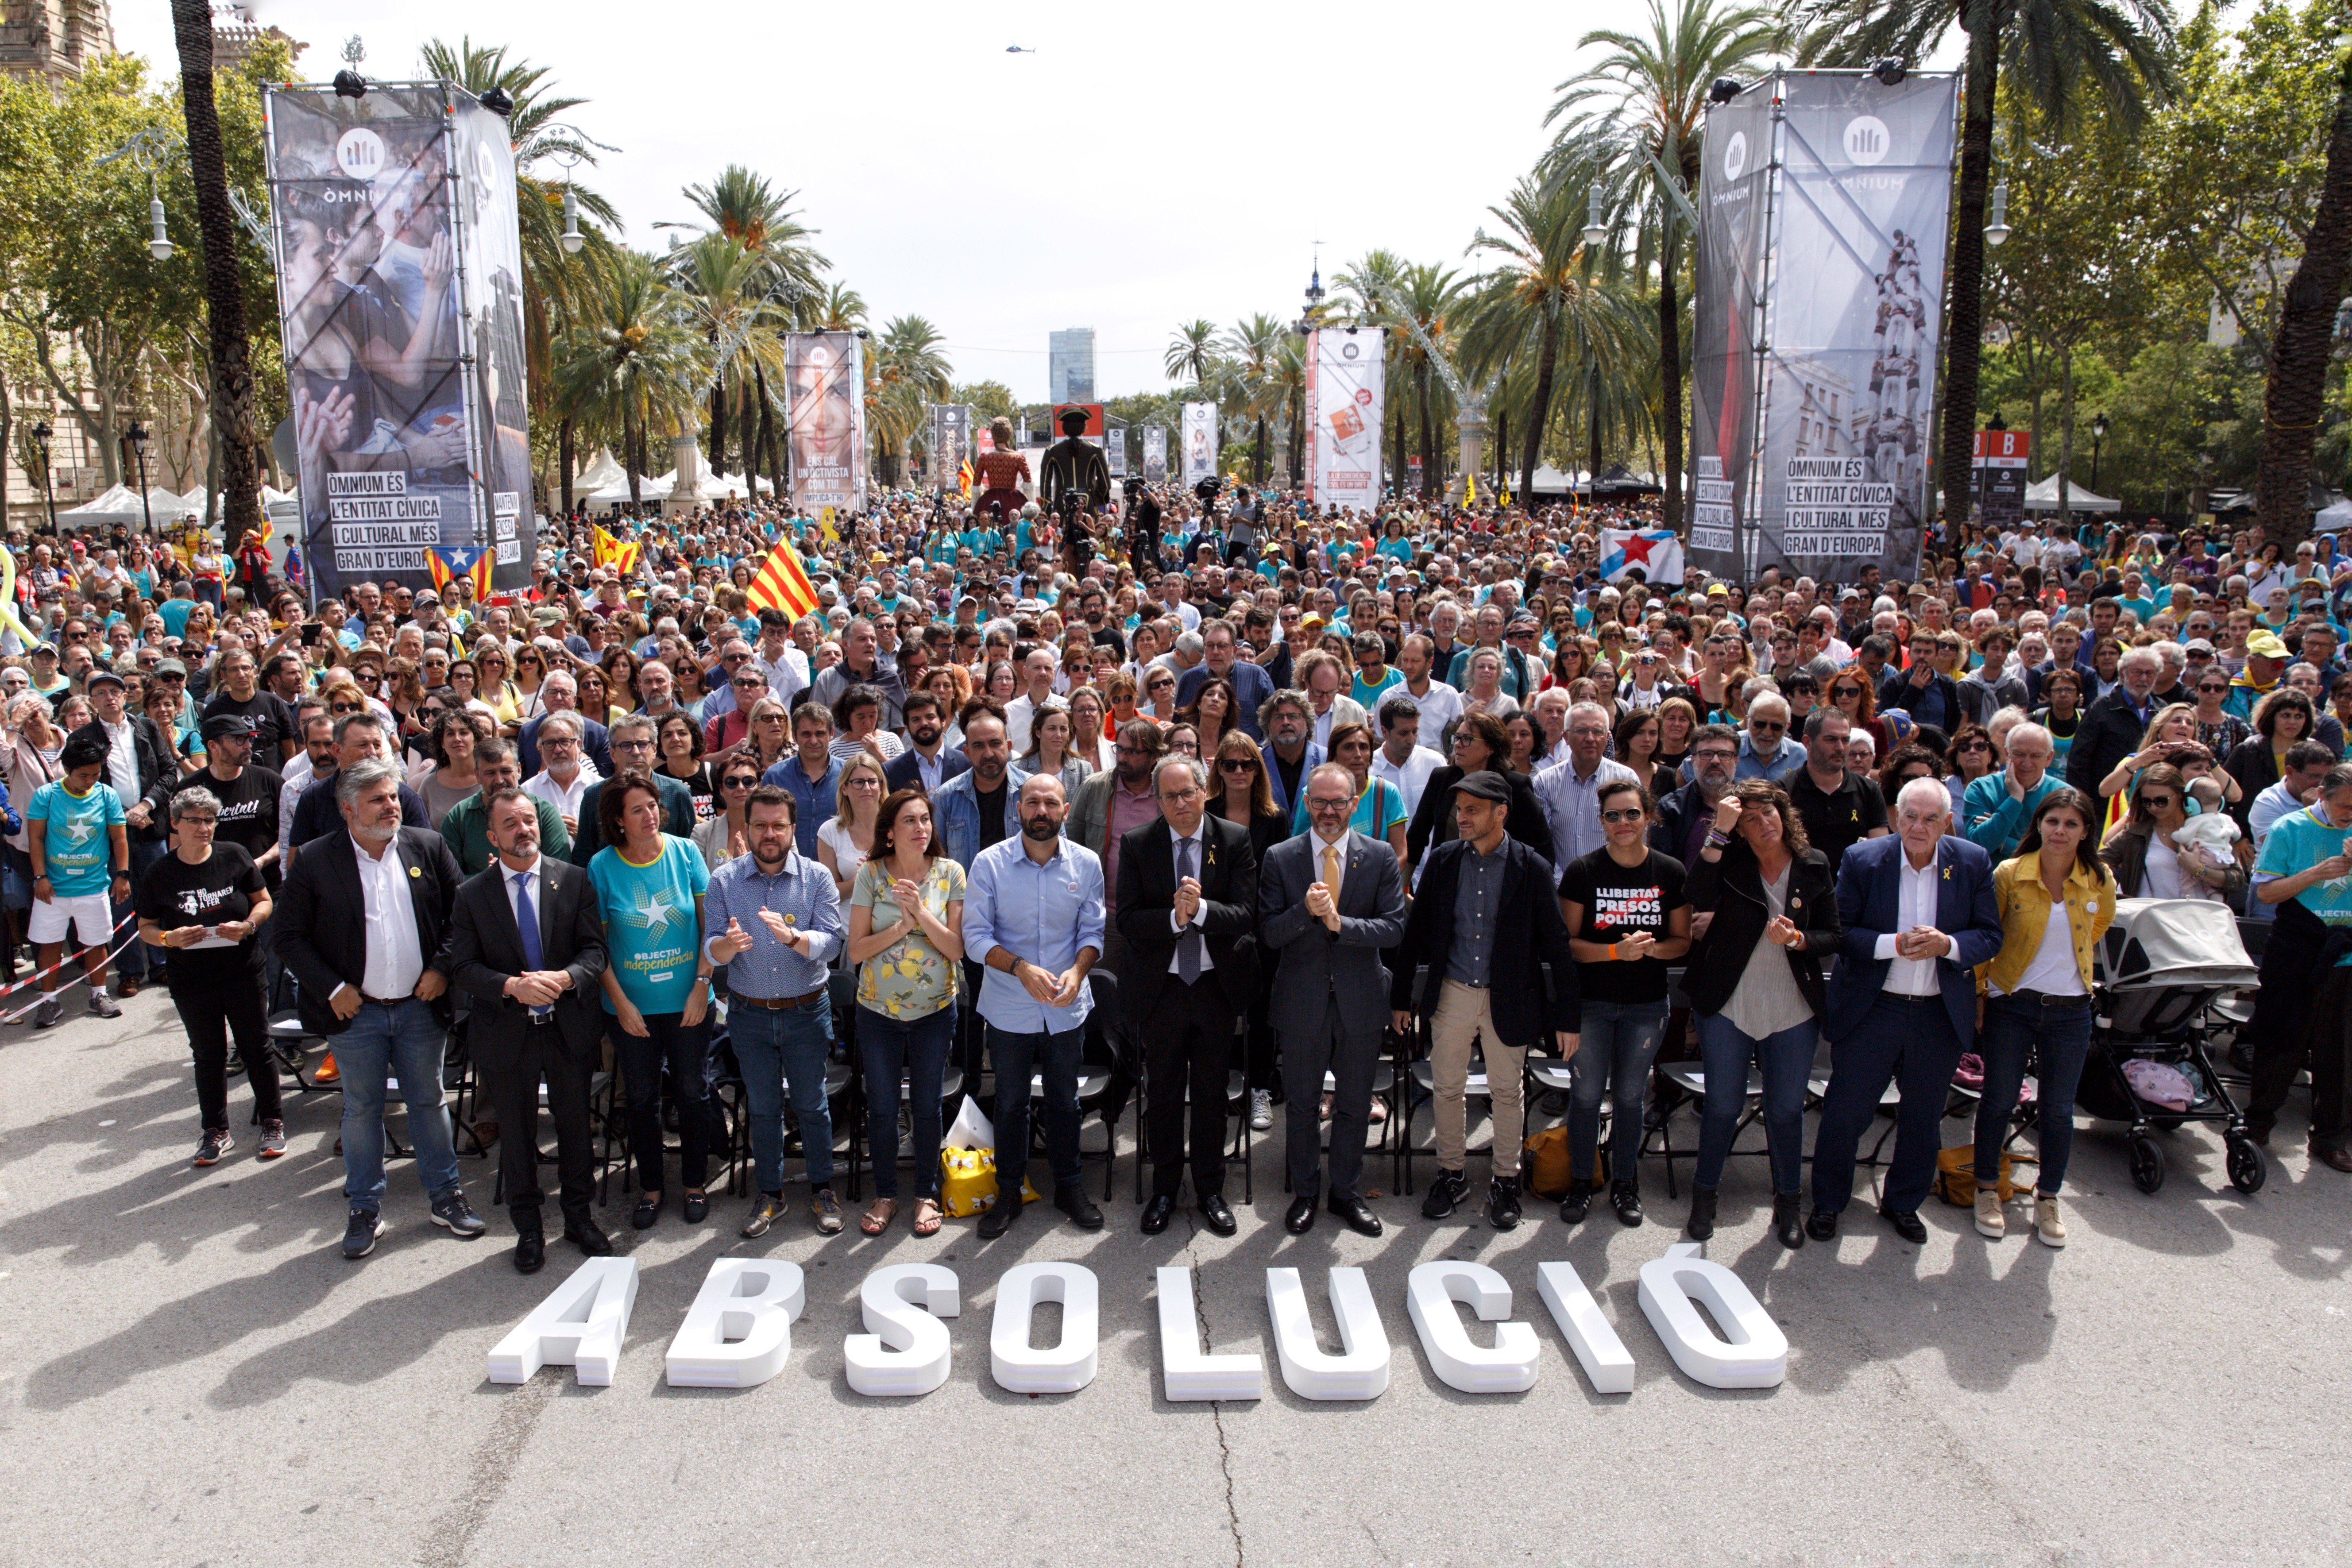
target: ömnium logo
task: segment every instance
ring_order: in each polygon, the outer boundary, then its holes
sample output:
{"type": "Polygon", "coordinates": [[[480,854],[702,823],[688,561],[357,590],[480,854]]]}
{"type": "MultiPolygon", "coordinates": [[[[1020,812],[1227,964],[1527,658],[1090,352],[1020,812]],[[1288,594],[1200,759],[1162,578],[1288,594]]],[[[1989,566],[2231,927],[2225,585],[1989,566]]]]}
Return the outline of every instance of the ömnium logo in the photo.
{"type": "Polygon", "coordinates": [[[1748,140],[1743,131],[1734,131],[1727,144],[1723,161],[1724,177],[1727,180],[1737,180],[1744,171],[1748,151],[1748,140]]]}
{"type": "Polygon", "coordinates": [[[1843,132],[1843,144],[1849,162],[1860,165],[1874,165],[1884,161],[1891,149],[1891,133],[1884,121],[1875,116],[1863,114],[1849,121],[1843,132]]]}

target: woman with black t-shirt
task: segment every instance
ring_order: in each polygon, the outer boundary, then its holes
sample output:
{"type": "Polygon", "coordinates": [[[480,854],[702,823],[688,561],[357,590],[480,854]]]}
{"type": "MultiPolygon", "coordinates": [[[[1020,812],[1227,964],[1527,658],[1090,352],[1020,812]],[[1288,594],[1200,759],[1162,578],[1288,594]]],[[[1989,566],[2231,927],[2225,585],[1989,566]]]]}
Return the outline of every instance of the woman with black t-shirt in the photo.
{"type": "Polygon", "coordinates": [[[171,801],[173,851],[149,867],[137,893],[141,936],[149,945],[164,949],[172,997],[191,1041],[203,1133],[194,1164],[216,1164],[234,1142],[226,1115],[227,1037],[232,1029],[262,1126],[257,1158],[274,1160],[287,1151],[277,1061],[268,1043],[257,930],[269,919],[271,901],[251,856],[241,847],[214,842],[221,803],[207,788],[181,789],[171,801]]]}
{"type": "Polygon", "coordinates": [[[1612,1204],[1623,1225],[1642,1224],[1637,1163],[1644,1129],[1647,1084],[1668,1011],[1668,964],[1688,950],[1691,911],[1684,891],[1685,871],[1680,861],[1648,848],[1649,796],[1636,783],[1601,784],[1597,800],[1605,844],[1576,860],[1564,872],[1558,890],[1578,965],[1577,984],[1584,1009],[1582,1044],[1571,1061],[1573,1089],[1569,1122],[1571,1183],[1561,1207],[1562,1219],[1573,1224],[1584,1218],[1597,1186],[1591,1180],[1603,1094],[1613,1101],[1610,1166],[1612,1204]]]}

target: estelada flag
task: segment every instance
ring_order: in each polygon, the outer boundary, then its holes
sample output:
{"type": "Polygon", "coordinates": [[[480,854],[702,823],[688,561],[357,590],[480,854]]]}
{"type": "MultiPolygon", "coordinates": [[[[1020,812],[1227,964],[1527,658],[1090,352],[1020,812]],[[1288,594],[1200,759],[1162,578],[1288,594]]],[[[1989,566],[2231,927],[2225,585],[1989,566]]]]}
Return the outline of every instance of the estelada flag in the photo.
{"type": "Polygon", "coordinates": [[[594,526],[592,531],[594,561],[597,565],[616,567],[625,575],[634,571],[642,549],[638,542],[623,540],[610,533],[600,526],[594,526]]]}
{"type": "Polygon", "coordinates": [[[748,588],[747,598],[753,608],[774,608],[796,619],[817,611],[817,596],[788,531],[777,543],[748,588]]]}
{"type": "Polygon", "coordinates": [[[454,582],[463,579],[472,584],[476,604],[487,603],[491,595],[492,558],[488,550],[482,546],[429,546],[425,552],[428,570],[436,592],[446,593],[454,582]]]}

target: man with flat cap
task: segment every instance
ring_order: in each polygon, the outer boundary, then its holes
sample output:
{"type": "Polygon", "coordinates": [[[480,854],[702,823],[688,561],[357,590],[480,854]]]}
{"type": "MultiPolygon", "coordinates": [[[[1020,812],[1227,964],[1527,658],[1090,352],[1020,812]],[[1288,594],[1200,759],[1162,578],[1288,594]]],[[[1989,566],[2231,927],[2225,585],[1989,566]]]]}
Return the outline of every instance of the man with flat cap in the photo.
{"type": "Polygon", "coordinates": [[[1570,935],[1559,906],[1550,862],[1505,832],[1511,795],[1502,775],[1483,770],[1465,774],[1452,786],[1459,837],[1429,851],[1404,933],[1403,952],[1427,955],[1431,978],[1415,1007],[1410,966],[1398,964],[1390,994],[1396,1028],[1408,1034],[1418,1017],[1430,1025],[1434,1129],[1439,1166],[1422,1211],[1426,1218],[1445,1219],[1465,1196],[1465,1096],[1473,1043],[1482,1039],[1492,1105],[1493,1138],[1487,1220],[1498,1231],[1518,1224],[1524,1064],[1527,1049],[1550,1035],[1562,1059],[1572,1058],[1580,1045],[1580,1008],[1570,935]],[[1549,994],[1541,966],[1552,970],[1549,994]]]}
{"type": "Polygon", "coordinates": [[[175,780],[169,788],[172,795],[188,787],[204,787],[221,801],[215,840],[246,849],[273,891],[282,880],[278,837],[279,797],[283,787],[280,773],[250,761],[256,739],[256,721],[242,713],[222,713],[203,721],[202,734],[208,761],[206,768],[175,780]]]}

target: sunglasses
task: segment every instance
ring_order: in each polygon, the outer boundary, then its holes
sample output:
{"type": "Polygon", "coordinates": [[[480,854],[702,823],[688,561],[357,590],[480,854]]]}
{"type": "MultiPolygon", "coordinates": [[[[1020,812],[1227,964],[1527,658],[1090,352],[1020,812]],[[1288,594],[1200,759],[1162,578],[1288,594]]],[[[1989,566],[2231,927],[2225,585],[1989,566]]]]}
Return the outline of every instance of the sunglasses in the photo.
{"type": "Polygon", "coordinates": [[[347,714],[362,711],[364,708],[364,704],[342,703],[334,703],[330,705],[329,711],[333,714],[347,714]]]}
{"type": "Polygon", "coordinates": [[[1247,759],[1227,758],[1219,760],[1218,765],[1221,771],[1240,773],[1253,773],[1258,771],[1259,764],[1247,759]]]}
{"type": "Polygon", "coordinates": [[[1785,722],[1751,719],[1749,722],[1749,728],[1754,731],[1784,731],[1788,727],[1785,722]]]}
{"type": "Polygon", "coordinates": [[[2176,804],[2176,798],[2168,795],[2142,794],[2139,797],[2141,803],[2152,810],[2168,810],[2176,804]]]}
{"type": "Polygon", "coordinates": [[[1645,813],[1637,807],[1604,811],[1601,814],[1603,823],[1612,824],[1639,822],[1644,818],[1645,813]]]}
{"type": "Polygon", "coordinates": [[[1960,744],[1957,750],[1962,752],[1988,752],[1991,749],[1989,742],[1979,740],[1972,740],[1960,744]]]}

